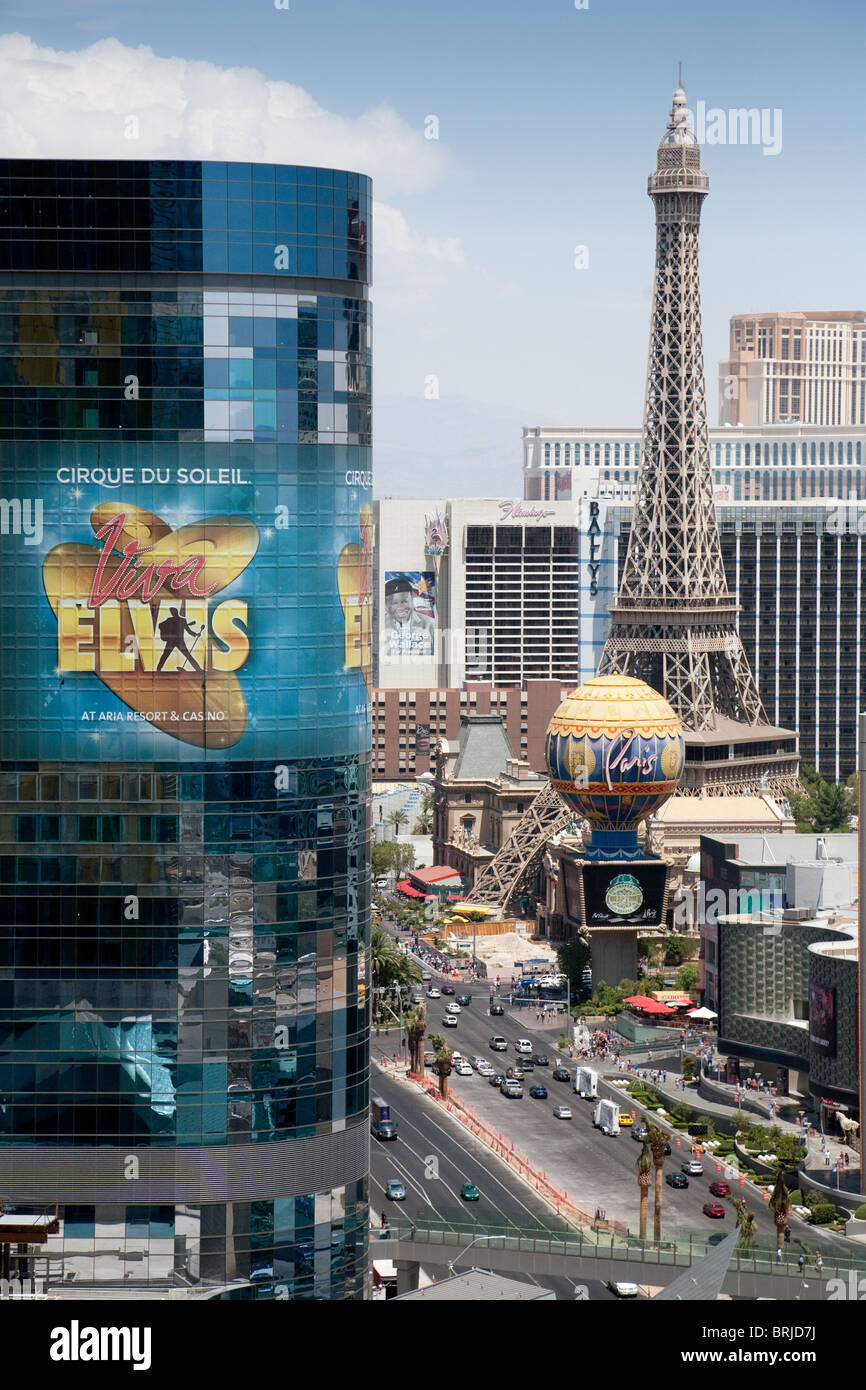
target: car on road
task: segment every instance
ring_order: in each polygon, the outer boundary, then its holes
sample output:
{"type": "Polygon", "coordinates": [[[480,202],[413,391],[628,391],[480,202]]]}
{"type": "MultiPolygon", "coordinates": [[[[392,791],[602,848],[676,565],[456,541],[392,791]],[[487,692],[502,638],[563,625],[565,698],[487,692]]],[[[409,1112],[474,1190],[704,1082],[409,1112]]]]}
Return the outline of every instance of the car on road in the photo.
{"type": "Polygon", "coordinates": [[[731,1189],[729,1184],[724,1181],[718,1180],[709,1185],[709,1192],[716,1197],[725,1197],[731,1195],[731,1189]]]}
{"type": "Polygon", "coordinates": [[[498,1003],[494,1003],[490,1008],[489,1012],[491,1016],[504,1016],[504,1009],[502,1005],[498,1003]]]}
{"type": "Polygon", "coordinates": [[[633,1115],[629,1112],[625,1112],[621,1111],[619,1118],[619,1124],[621,1128],[626,1127],[631,1127],[634,1122],[633,1115]]]}
{"type": "Polygon", "coordinates": [[[523,1068],[518,1065],[512,1067],[508,1067],[506,1071],[506,1078],[522,1082],[525,1076],[523,1068]]]}
{"type": "Polygon", "coordinates": [[[480,1197],[480,1192],[475,1184],[467,1181],[462,1184],[461,1191],[461,1198],[466,1201],[478,1201],[480,1197]]]}
{"type": "Polygon", "coordinates": [[[423,994],[419,991],[414,991],[411,996],[411,1000],[412,1004],[417,1006],[423,1002],[423,994]]]}
{"type": "Polygon", "coordinates": [[[612,1293],[621,1298],[636,1298],[638,1294],[638,1289],[636,1284],[630,1281],[618,1280],[607,1280],[607,1286],[612,1293]]]}
{"type": "Polygon", "coordinates": [[[461,1010],[460,1005],[455,1002],[449,1002],[446,1006],[447,1012],[456,1016],[460,1014],[461,1010]]]}
{"type": "Polygon", "coordinates": [[[492,1086],[500,1087],[502,1082],[506,1079],[503,1074],[491,1069],[492,1073],[488,1078],[489,1084],[492,1086]]]}
{"type": "Polygon", "coordinates": [[[491,1050],[496,1051],[507,1051],[508,1045],[507,1041],[504,1037],[498,1036],[494,1036],[490,1038],[489,1043],[491,1050]]]}
{"type": "Polygon", "coordinates": [[[685,1173],[680,1172],[666,1173],[665,1180],[668,1185],[674,1188],[681,1189],[688,1188],[689,1184],[689,1180],[685,1173]]]}
{"type": "Polygon", "coordinates": [[[477,1070],[479,1075],[489,1078],[494,1074],[494,1069],[489,1062],[483,1061],[478,1065],[477,1070]]]}
{"type": "Polygon", "coordinates": [[[726,1213],[726,1208],[721,1202],[708,1202],[704,1203],[702,1208],[704,1215],[716,1219],[725,1217],[726,1213]]]}
{"type": "Polygon", "coordinates": [[[546,1087],[542,1085],[536,1084],[530,1088],[530,1096],[534,1098],[543,1099],[548,1098],[548,1092],[546,1087]]]}
{"type": "Polygon", "coordinates": [[[553,1111],[554,1117],[562,1119],[572,1119],[572,1112],[569,1106],[564,1104],[559,1104],[555,1106],[553,1111]]]}
{"type": "Polygon", "coordinates": [[[427,997],[431,999],[437,999],[441,997],[441,993],[438,989],[434,987],[430,987],[427,991],[427,997]]]}
{"type": "Polygon", "coordinates": [[[646,1126],[642,1124],[632,1127],[632,1137],[636,1142],[641,1142],[648,1137],[648,1130],[646,1126]]]}
{"type": "Polygon", "coordinates": [[[514,1050],[520,1055],[531,1056],[533,1051],[532,1042],[527,1039],[517,1039],[514,1044],[514,1050]]]}
{"type": "Polygon", "coordinates": [[[424,1066],[432,1066],[436,1060],[436,1053],[432,1050],[426,1050],[424,1053],[424,1066]]]}
{"type": "Polygon", "coordinates": [[[473,1068],[477,1070],[485,1063],[485,1059],[479,1055],[475,1055],[469,1059],[473,1068]]]}
{"type": "Polygon", "coordinates": [[[691,1159],[682,1163],[681,1168],[682,1172],[689,1175],[700,1176],[703,1174],[703,1167],[699,1160],[691,1159]]]}
{"type": "Polygon", "coordinates": [[[388,1180],[386,1190],[386,1195],[388,1199],[397,1201],[406,1199],[406,1191],[405,1186],[402,1180],[393,1178],[388,1180]]]}
{"type": "Polygon", "coordinates": [[[461,1060],[457,1065],[455,1069],[457,1074],[461,1076],[473,1075],[473,1069],[469,1063],[461,1060]]]}
{"type": "Polygon", "coordinates": [[[458,1019],[454,1014],[449,1014],[444,1017],[443,1022],[444,1026],[449,1027],[456,1027],[458,1023],[458,1019]]]}
{"type": "Polygon", "coordinates": [[[447,984],[442,986],[442,991],[443,995],[450,996],[455,995],[456,991],[454,985],[447,984]]]}
{"type": "Polygon", "coordinates": [[[536,1053],[532,1059],[535,1066],[544,1067],[549,1065],[548,1056],[542,1053],[536,1053]]]}
{"type": "Polygon", "coordinates": [[[457,995],[457,1003],[462,1007],[468,1007],[471,1005],[472,999],[471,995],[465,994],[457,995]]]}
{"type": "Polygon", "coordinates": [[[502,1082],[500,1086],[500,1090],[503,1095],[509,1098],[523,1098],[523,1087],[519,1080],[506,1077],[502,1082]]]}
{"type": "Polygon", "coordinates": [[[558,1066],[553,1069],[551,1075],[553,1080],[561,1082],[567,1082],[571,1081],[571,1073],[566,1067],[558,1066]]]}
{"type": "Polygon", "coordinates": [[[432,978],[430,972],[422,969],[422,981],[429,982],[432,978]]]}

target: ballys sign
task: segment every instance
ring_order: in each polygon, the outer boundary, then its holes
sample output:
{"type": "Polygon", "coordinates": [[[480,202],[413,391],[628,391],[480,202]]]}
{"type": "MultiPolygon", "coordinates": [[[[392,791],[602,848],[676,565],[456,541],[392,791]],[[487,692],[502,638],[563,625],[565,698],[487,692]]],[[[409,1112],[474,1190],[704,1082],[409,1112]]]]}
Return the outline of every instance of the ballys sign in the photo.
{"type": "Polygon", "coordinates": [[[182,742],[214,748],[230,748],[242,738],[247,726],[247,707],[236,673],[246,661],[250,651],[247,602],[239,596],[221,600],[218,594],[242,574],[255,555],[259,544],[258,527],[245,516],[216,516],[173,529],[159,517],[143,509],[113,502],[100,504],[90,515],[96,544],[66,543],[57,546],[44,558],[43,575],[44,590],[58,621],[58,672],[93,673],[132,710],[182,742]]]}

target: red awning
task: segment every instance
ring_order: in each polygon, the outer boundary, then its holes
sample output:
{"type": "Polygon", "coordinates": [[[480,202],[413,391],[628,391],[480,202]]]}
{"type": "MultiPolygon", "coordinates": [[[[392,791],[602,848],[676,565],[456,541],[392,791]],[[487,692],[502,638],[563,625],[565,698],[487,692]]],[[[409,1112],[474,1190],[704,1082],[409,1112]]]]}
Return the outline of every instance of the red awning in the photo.
{"type": "Polygon", "coordinates": [[[670,1010],[667,1006],[649,998],[649,997],[637,995],[625,999],[624,1003],[629,1005],[641,1011],[658,1014],[669,1014],[670,1010]]]}
{"type": "Polygon", "coordinates": [[[396,883],[395,887],[398,891],[407,896],[416,899],[424,899],[426,895],[420,892],[411,885],[407,879],[396,883]]]}

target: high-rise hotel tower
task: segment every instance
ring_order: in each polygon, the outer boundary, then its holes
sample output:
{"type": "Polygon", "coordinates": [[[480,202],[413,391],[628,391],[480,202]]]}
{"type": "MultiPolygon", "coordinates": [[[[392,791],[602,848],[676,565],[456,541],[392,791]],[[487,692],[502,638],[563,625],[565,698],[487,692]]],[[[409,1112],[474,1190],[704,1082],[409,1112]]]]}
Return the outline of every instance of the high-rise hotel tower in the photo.
{"type": "Polygon", "coordinates": [[[367,954],[372,555],[368,277],[369,180],[340,170],[231,163],[0,160],[0,682],[0,1198],[18,1210],[60,1210],[59,1232],[41,1247],[36,1266],[51,1281],[101,1289],[251,1283],[261,1296],[342,1299],[362,1296],[366,1262],[368,1140],[367,954]]]}

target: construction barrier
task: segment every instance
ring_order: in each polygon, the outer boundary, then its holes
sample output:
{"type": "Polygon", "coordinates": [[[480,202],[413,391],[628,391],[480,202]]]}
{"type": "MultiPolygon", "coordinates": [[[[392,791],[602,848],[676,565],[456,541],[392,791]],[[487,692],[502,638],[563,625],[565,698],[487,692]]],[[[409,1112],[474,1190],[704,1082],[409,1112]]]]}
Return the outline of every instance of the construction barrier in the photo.
{"type": "MultiPolygon", "coordinates": [[[[428,1094],[440,1101],[447,1110],[498,1156],[508,1163],[510,1167],[552,1205],[559,1215],[567,1215],[580,1224],[591,1225],[594,1218],[576,1206],[548,1180],[546,1174],[536,1169],[528,1158],[514,1149],[513,1142],[509,1145],[478,1116],[466,1103],[449,1092],[448,1099],[443,1101],[435,1087],[429,1085],[424,1087],[428,1094]]],[[[626,1230],[620,1223],[610,1223],[611,1228],[626,1230]]]]}

